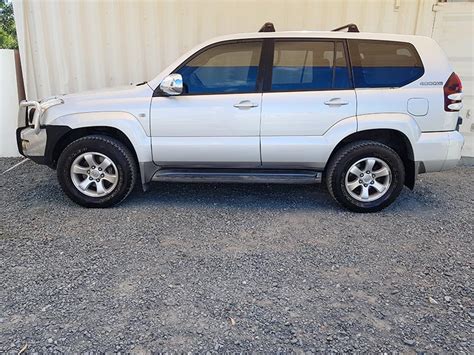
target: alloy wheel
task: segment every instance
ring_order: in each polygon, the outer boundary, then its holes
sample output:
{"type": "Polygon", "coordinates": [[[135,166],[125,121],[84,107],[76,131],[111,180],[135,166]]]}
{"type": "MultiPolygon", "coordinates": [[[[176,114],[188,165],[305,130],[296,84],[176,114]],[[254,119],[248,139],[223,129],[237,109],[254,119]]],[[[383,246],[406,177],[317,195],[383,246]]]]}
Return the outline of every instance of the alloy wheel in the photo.
{"type": "Polygon", "coordinates": [[[70,174],[72,182],[79,192],[91,197],[103,197],[109,194],[114,190],[118,183],[118,171],[114,162],[104,154],[96,152],[85,152],[87,153],[80,154],[73,162],[70,169],[70,174]]]}
{"type": "Polygon", "coordinates": [[[381,159],[373,157],[369,157],[358,160],[348,170],[345,177],[345,187],[348,193],[355,199],[362,202],[370,202],[378,199],[387,193],[392,181],[392,173],[390,168],[386,162],[381,159]]]}

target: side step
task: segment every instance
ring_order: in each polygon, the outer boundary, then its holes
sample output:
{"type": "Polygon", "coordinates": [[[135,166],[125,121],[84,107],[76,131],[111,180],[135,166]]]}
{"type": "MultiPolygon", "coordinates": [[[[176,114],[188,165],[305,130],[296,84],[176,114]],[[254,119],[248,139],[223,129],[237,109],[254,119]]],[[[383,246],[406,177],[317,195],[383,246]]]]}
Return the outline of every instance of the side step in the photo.
{"type": "Polygon", "coordinates": [[[321,183],[322,177],[322,173],[317,171],[309,170],[253,169],[193,169],[168,168],[161,169],[154,174],[152,181],[189,182],[207,182],[230,183],[270,183],[293,184],[310,184],[321,183]]]}

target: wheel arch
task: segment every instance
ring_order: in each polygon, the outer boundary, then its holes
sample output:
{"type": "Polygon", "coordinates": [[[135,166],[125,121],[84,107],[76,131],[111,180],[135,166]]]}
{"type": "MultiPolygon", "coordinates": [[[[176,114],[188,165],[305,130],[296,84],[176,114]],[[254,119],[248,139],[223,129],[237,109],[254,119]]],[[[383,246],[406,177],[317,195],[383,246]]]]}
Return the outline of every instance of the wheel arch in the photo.
{"type": "Polygon", "coordinates": [[[46,150],[46,159],[49,166],[55,168],[58,160],[61,153],[66,147],[68,145],[77,139],[87,136],[97,134],[108,136],[119,141],[129,149],[133,156],[138,167],[139,165],[139,160],[135,149],[131,141],[125,133],[115,127],[103,126],[98,126],[84,127],[72,129],[68,127],[60,126],[50,126],[48,130],[56,133],[52,135],[50,134],[48,138],[48,142],[46,150]],[[50,139],[53,135],[55,139],[50,139]]]}
{"type": "Polygon", "coordinates": [[[378,129],[368,129],[355,132],[347,136],[338,143],[332,151],[327,162],[331,161],[335,154],[344,146],[350,143],[363,140],[372,140],[386,145],[395,150],[403,162],[405,169],[405,179],[404,183],[408,188],[413,189],[414,187],[417,174],[413,148],[409,138],[401,131],[394,129],[376,128],[378,129]]]}

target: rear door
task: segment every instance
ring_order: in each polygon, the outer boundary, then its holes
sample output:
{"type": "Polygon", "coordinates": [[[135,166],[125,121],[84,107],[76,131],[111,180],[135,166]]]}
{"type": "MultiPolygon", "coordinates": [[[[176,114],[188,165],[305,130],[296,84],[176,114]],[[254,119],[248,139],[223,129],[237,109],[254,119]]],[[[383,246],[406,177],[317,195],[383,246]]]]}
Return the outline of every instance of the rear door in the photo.
{"type": "Polygon", "coordinates": [[[342,40],[308,39],[274,39],[270,73],[266,74],[266,79],[262,103],[261,144],[262,163],[264,167],[290,166],[320,168],[325,166],[327,155],[324,134],[337,122],[356,115],[356,98],[350,77],[345,45],[342,40]]]}

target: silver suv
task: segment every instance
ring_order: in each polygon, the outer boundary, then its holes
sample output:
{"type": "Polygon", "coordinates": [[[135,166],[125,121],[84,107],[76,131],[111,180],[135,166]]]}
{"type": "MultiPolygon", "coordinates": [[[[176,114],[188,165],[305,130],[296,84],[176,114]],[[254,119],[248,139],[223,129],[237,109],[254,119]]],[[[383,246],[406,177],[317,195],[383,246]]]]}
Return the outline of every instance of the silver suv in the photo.
{"type": "Polygon", "coordinates": [[[355,24],[330,32],[275,32],[272,24],[265,24],[260,32],[231,35],[211,40],[198,46],[178,59],[151,81],[118,90],[58,96],[40,101],[21,102],[19,116],[23,127],[17,130],[19,152],[36,162],[56,168],[60,185],[71,199],[85,207],[108,207],[122,201],[140,180],[145,191],[150,181],[186,181],[312,183],[325,182],[331,195],[343,206],[355,212],[376,212],[392,203],[405,185],[412,189],[418,173],[444,170],[454,167],[460,158],[463,138],[458,131],[460,120],[457,115],[462,106],[462,85],[440,47],[430,38],[417,36],[359,33],[355,24]]]}

